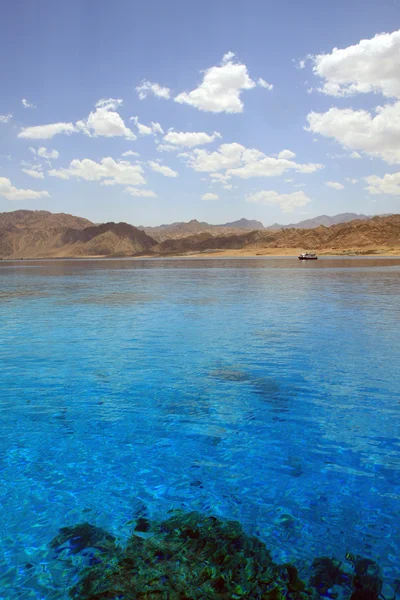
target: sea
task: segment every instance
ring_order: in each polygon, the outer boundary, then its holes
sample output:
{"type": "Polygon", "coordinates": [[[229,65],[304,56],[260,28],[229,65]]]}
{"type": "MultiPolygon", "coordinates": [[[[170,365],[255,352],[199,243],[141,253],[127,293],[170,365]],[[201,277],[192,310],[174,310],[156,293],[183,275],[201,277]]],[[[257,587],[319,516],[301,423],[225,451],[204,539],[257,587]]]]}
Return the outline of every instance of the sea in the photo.
{"type": "Polygon", "coordinates": [[[263,540],[277,563],[293,562],[305,575],[315,557],[330,556],[344,564],[350,553],[378,562],[384,581],[383,593],[386,599],[394,597],[400,566],[400,257],[322,257],[318,261],[302,262],[290,257],[214,258],[0,261],[0,600],[66,599],[75,575],[56,559],[50,543],[62,528],[86,521],[110,532],[123,544],[131,534],[138,515],[160,522],[175,508],[238,521],[246,532],[263,540]]]}

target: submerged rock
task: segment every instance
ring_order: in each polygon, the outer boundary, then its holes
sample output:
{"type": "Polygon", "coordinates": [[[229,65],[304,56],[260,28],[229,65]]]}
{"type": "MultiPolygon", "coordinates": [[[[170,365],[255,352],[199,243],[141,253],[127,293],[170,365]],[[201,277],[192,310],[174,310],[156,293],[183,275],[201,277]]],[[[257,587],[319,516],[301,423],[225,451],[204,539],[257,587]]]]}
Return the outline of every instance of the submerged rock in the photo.
{"type": "MultiPolygon", "coordinates": [[[[277,565],[263,542],[256,537],[245,534],[238,522],[224,520],[194,512],[174,511],[169,518],[161,522],[152,522],[146,517],[138,516],[134,530],[125,548],[118,546],[114,537],[102,529],[87,523],[61,529],[60,533],[50,544],[63,559],[62,551],[67,549],[67,555],[83,555],[90,549],[95,549],[97,559],[80,569],[78,582],[74,571],[70,577],[76,582],[68,593],[73,600],[201,600],[210,599],[238,600],[243,599],[266,600],[316,600],[322,598],[349,600],[379,600],[382,588],[381,570],[374,561],[361,557],[345,556],[352,566],[352,574],[343,570],[340,562],[330,557],[322,557],[314,559],[309,586],[300,579],[297,568],[291,564],[277,565]]],[[[66,559],[65,567],[71,566],[66,559]]]]}
{"type": "MultiPolygon", "coordinates": [[[[138,522],[135,529],[144,527],[152,534],[146,538],[133,534],[124,550],[115,547],[115,553],[103,561],[84,569],[77,584],[69,590],[71,598],[78,600],[132,600],[140,598],[146,600],[201,600],[209,598],[233,599],[250,598],[262,600],[311,600],[318,597],[299,579],[297,569],[292,565],[275,565],[267,548],[258,538],[244,534],[239,522],[222,520],[193,512],[189,513],[177,512],[162,523],[138,522]]],[[[81,525],[74,528],[65,528],[56,539],[58,544],[67,536],[81,530],[81,525]]],[[[89,537],[96,536],[97,528],[85,525],[84,532],[90,532],[89,537]]]]}
{"type": "Polygon", "coordinates": [[[116,546],[116,538],[103,529],[85,522],[74,526],[61,528],[59,533],[50,544],[57,554],[67,549],[69,554],[77,554],[88,548],[95,548],[101,551],[108,552],[115,550],[116,546]]]}
{"type": "Polygon", "coordinates": [[[370,559],[357,556],[347,558],[353,564],[355,573],[352,579],[353,593],[350,600],[378,600],[382,590],[383,582],[380,569],[376,562],[370,559]]]}

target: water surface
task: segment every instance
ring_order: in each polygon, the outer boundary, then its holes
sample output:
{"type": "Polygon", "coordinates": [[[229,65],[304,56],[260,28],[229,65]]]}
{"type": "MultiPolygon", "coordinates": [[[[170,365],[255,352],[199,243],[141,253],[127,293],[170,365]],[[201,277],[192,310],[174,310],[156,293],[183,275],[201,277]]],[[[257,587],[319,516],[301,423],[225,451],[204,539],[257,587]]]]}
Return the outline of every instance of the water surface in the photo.
{"type": "Polygon", "coordinates": [[[69,579],[50,553],[48,543],[62,526],[88,520],[126,539],[138,514],[164,519],[169,509],[179,507],[239,520],[247,531],[264,539],[277,561],[293,561],[302,569],[318,555],[333,555],[343,560],[346,552],[368,556],[381,564],[387,584],[394,582],[400,555],[400,404],[400,258],[324,258],[308,264],[289,258],[261,258],[231,259],[8,261],[0,262],[0,505],[2,513],[0,560],[0,599],[66,599],[69,579]]]}

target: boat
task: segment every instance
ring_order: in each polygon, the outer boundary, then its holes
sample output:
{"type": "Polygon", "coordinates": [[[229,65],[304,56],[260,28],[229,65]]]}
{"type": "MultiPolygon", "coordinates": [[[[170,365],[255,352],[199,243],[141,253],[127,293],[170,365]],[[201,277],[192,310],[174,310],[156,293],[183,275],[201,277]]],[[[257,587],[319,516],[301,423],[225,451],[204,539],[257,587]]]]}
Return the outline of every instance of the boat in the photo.
{"type": "Polygon", "coordinates": [[[316,254],[314,253],[303,253],[298,256],[299,261],[300,260],[317,260],[318,258],[316,254]]]}

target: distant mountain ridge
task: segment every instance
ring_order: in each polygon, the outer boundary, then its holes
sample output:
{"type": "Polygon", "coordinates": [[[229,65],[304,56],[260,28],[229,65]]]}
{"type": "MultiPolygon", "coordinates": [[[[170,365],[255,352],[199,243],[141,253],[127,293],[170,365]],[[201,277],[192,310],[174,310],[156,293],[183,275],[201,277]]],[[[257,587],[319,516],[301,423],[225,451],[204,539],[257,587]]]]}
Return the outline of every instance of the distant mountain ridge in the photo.
{"type": "Polygon", "coordinates": [[[157,242],[144,232],[129,224],[112,222],[99,225],[95,225],[88,220],[61,213],[55,214],[45,211],[15,211],[8,213],[0,213],[0,257],[5,258],[77,257],[82,256],[127,256],[136,255],[146,252],[153,252],[157,247],[157,242]]]}
{"type": "Polygon", "coordinates": [[[176,222],[169,224],[163,224],[159,226],[139,226],[139,228],[158,241],[161,242],[167,239],[177,239],[196,234],[207,233],[215,235],[231,235],[237,233],[241,233],[243,229],[247,230],[264,229],[263,224],[259,221],[242,218],[242,219],[229,223],[216,225],[210,224],[206,222],[200,222],[195,219],[188,222],[176,222]]]}
{"type": "Polygon", "coordinates": [[[328,227],[342,223],[346,223],[355,220],[368,220],[372,218],[372,215],[368,215],[352,213],[343,213],[332,216],[322,215],[295,223],[289,224],[288,225],[274,224],[264,228],[268,230],[289,229],[293,228],[300,229],[312,229],[321,225],[328,227]]]}
{"type": "Polygon", "coordinates": [[[232,250],[242,250],[257,254],[282,248],[337,252],[358,249],[365,253],[379,248],[400,253],[400,215],[379,216],[326,226],[322,224],[312,229],[306,228],[261,229],[251,230],[249,223],[255,223],[245,220],[244,227],[234,228],[222,226],[211,226],[194,220],[188,223],[194,232],[187,236],[187,223],[177,223],[152,229],[158,229],[175,227],[175,235],[158,240],[141,229],[129,224],[111,222],[98,225],[84,219],[63,213],[55,214],[45,211],[16,211],[8,213],[0,213],[0,258],[16,259],[21,258],[102,257],[138,256],[142,255],[161,256],[232,250]],[[182,227],[186,235],[181,234],[182,227]]]}

